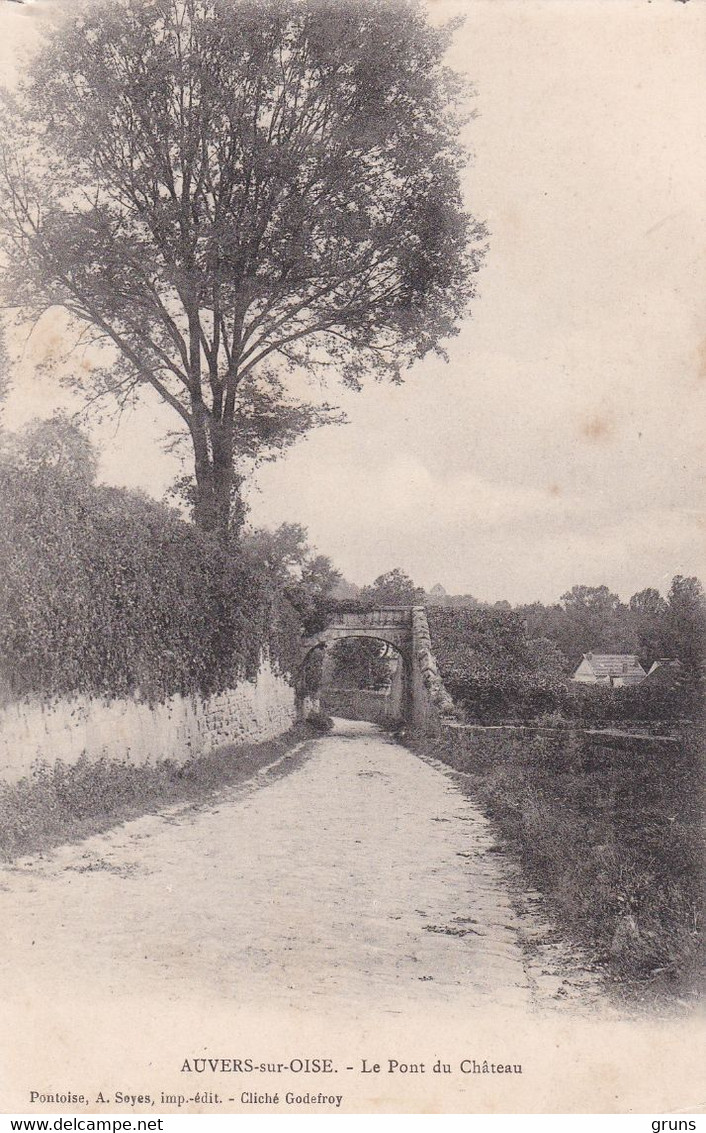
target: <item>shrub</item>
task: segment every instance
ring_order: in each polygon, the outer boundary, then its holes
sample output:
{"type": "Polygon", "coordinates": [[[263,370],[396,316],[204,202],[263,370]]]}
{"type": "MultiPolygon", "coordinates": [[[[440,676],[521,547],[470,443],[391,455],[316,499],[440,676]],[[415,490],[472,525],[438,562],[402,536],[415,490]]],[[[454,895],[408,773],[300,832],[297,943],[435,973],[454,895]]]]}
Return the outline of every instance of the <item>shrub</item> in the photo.
{"type": "Polygon", "coordinates": [[[521,614],[509,610],[466,608],[460,609],[430,607],[427,612],[434,654],[445,686],[455,702],[463,707],[469,720],[487,723],[518,719],[531,719],[556,709],[559,692],[565,680],[565,658],[548,639],[531,639],[521,614]]]}
{"type": "Polygon", "coordinates": [[[649,680],[635,686],[615,687],[571,683],[565,687],[557,698],[558,707],[563,714],[588,727],[606,727],[628,725],[638,723],[660,723],[700,719],[703,712],[703,686],[697,678],[687,676],[670,684],[649,680]]]}
{"type": "Polygon", "coordinates": [[[322,733],[327,733],[333,730],[334,724],[333,720],[330,716],[323,712],[314,712],[307,716],[306,722],[316,730],[322,733]]]}

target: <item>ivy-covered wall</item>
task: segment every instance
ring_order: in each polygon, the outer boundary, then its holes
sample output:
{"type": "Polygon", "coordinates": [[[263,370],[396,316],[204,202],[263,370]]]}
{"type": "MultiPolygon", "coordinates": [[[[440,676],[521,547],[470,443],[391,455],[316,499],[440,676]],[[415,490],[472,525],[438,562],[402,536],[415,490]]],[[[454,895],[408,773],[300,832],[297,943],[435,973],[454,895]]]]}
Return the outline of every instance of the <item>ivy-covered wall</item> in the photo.
{"type": "Polygon", "coordinates": [[[294,675],[299,658],[301,627],[298,615],[264,569],[208,538],[172,510],[135,493],[95,485],[75,465],[68,469],[41,461],[31,468],[0,464],[0,781],[17,781],[37,764],[76,763],[82,756],[140,763],[169,759],[180,763],[228,744],[265,741],[287,730],[296,718],[294,675]]]}
{"type": "Polygon", "coordinates": [[[53,466],[25,470],[0,465],[0,702],[8,703],[29,696],[48,698],[81,694],[104,699],[135,699],[158,705],[174,695],[207,697],[256,676],[263,657],[268,657],[275,672],[286,678],[297,664],[301,627],[295,611],[258,566],[217,544],[167,508],[137,494],[93,484],[53,466]]]}

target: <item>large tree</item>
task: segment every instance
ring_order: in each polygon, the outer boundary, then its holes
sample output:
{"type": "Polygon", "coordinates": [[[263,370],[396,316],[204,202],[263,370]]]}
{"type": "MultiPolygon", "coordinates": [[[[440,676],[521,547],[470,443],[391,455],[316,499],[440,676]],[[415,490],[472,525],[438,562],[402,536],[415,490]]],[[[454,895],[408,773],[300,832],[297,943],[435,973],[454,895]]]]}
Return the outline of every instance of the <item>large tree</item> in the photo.
{"type": "Polygon", "coordinates": [[[702,584],[697,577],[677,575],[673,578],[668,597],[668,608],[666,618],[667,632],[672,656],[683,663],[691,680],[703,680],[706,675],[704,671],[704,663],[706,652],[706,598],[702,584]]]}
{"type": "Polygon", "coordinates": [[[93,369],[91,380],[121,399],[147,386],[172,408],[193,451],[196,521],[205,529],[226,532],[242,459],[273,455],[326,415],[327,408],[295,399],[288,374],[332,375],[356,389],[367,375],[399,381],[404,369],[453,335],[471,297],[486,232],[463,210],[459,174],[465,159],[458,142],[463,84],[442,62],[453,28],[433,28],[416,0],[72,0],[9,106],[0,128],[0,222],[8,263],[5,302],[35,316],[60,306],[91,340],[109,346],[109,365],[93,369]]]}
{"type": "Polygon", "coordinates": [[[632,626],[637,637],[638,653],[641,662],[647,670],[656,659],[666,656],[671,652],[667,621],[668,604],[657,589],[653,587],[647,587],[631,596],[628,606],[628,621],[632,626]]]}

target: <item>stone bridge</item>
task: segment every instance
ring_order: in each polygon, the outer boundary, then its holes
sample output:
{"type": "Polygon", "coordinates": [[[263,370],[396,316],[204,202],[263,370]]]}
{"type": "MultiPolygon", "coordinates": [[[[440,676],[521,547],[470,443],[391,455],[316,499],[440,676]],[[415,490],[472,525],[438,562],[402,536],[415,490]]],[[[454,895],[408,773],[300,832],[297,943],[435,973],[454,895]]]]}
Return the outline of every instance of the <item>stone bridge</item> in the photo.
{"type": "Polygon", "coordinates": [[[302,640],[302,667],[314,649],[323,649],[322,677],[321,688],[325,687],[331,666],[329,650],[339,641],[348,638],[367,638],[381,641],[393,647],[401,658],[402,670],[401,714],[404,721],[416,730],[431,734],[438,731],[441,718],[453,711],[453,702],[444,688],[432,650],[426,611],[423,606],[397,607],[376,608],[362,613],[344,613],[336,615],[323,631],[302,640]]]}

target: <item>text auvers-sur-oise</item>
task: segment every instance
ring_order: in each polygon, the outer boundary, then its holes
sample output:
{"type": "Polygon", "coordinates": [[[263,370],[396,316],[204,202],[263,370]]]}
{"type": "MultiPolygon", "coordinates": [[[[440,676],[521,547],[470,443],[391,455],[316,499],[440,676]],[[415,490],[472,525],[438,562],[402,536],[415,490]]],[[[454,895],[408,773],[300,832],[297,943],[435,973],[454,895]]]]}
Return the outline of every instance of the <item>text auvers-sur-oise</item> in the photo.
{"type": "MultiPolygon", "coordinates": [[[[181,1073],[248,1074],[252,1073],[273,1074],[291,1073],[318,1074],[338,1073],[338,1068],[330,1058],[293,1058],[286,1062],[274,1061],[259,1062],[252,1058],[186,1058],[181,1067],[181,1073]]],[[[389,1058],[379,1062],[368,1059],[360,1059],[356,1065],[342,1067],[345,1071],[366,1074],[424,1074],[428,1073],[449,1074],[454,1072],[454,1064],[437,1059],[432,1062],[406,1062],[389,1058]]],[[[520,1074],[524,1071],[521,1063],[496,1062],[486,1059],[465,1058],[456,1064],[457,1070],[464,1074],[520,1074]]]]}

